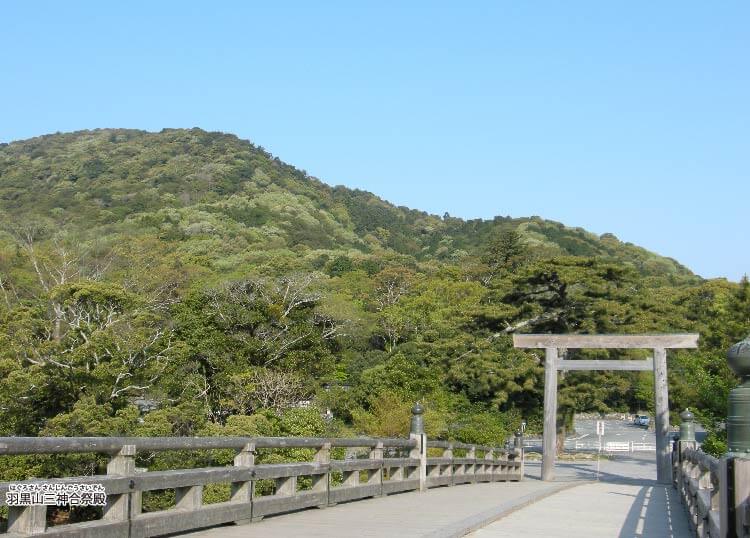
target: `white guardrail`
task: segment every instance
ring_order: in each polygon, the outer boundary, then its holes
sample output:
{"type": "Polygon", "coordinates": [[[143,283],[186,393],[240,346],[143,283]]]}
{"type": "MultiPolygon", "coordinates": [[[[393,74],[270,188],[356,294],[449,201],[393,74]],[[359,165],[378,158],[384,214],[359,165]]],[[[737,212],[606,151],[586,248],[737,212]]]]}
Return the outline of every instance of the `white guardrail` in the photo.
{"type": "MultiPolygon", "coordinates": [[[[655,444],[639,442],[618,442],[612,441],[603,443],[602,447],[597,441],[584,442],[578,441],[570,441],[565,443],[565,450],[572,450],[599,451],[610,453],[621,452],[626,452],[630,453],[637,452],[655,452],[656,448],[655,444]]],[[[542,443],[542,439],[524,439],[524,448],[532,448],[541,447],[542,443]]]]}

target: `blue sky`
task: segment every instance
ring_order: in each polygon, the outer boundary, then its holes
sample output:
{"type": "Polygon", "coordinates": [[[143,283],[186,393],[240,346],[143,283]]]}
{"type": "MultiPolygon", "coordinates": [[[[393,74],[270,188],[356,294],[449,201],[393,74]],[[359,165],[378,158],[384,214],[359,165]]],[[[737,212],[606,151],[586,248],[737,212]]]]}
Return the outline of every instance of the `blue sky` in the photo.
{"type": "Polygon", "coordinates": [[[126,127],[157,130],[167,127],[197,127],[236,133],[326,182],[367,189],[399,205],[468,218],[537,215],[600,233],[607,232],[683,262],[702,276],[738,279],[750,270],[750,242],[748,238],[750,182],[750,1],[712,1],[470,2],[466,3],[402,2],[246,2],[70,2],[6,1],[0,8],[0,141],[6,142],[52,132],[101,127],[126,127]]]}

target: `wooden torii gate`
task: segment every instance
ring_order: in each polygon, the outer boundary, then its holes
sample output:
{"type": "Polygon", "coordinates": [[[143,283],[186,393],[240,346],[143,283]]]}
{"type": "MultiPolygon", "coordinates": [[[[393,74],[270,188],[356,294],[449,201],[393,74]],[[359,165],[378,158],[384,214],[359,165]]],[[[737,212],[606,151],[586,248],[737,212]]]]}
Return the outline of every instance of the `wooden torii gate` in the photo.
{"type": "Polygon", "coordinates": [[[619,335],[596,335],[570,334],[564,335],[542,334],[514,334],[513,339],[514,347],[545,349],[544,424],[543,443],[542,480],[554,480],[554,467],[556,452],[556,430],[558,370],[597,370],[638,371],[653,370],[655,395],[655,423],[657,479],[661,483],[671,483],[671,468],[668,437],[669,429],[669,412],[666,349],[697,348],[699,334],[619,335]],[[577,349],[581,348],[615,349],[636,348],[653,350],[653,358],[642,360],[562,360],[558,359],[559,349],[577,349]]]}

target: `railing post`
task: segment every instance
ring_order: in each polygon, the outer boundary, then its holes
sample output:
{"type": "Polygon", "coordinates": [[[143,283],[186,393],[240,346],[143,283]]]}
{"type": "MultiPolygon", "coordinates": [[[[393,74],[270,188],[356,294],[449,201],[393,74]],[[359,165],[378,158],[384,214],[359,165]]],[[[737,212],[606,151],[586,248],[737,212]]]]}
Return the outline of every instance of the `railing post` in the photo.
{"type": "Polygon", "coordinates": [[[46,528],[46,520],[47,506],[36,505],[23,507],[13,506],[9,507],[8,514],[8,527],[7,529],[9,534],[24,535],[31,535],[45,532],[46,528]]]}
{"type": "MultiPolygon", "coordinates": [[[[518,476],[518,480],[522,480],[524,476],[525,471],[524,467],[525,463],[525,453],[523,439],[523,430],[519,429],[515,434],[514,441],[514,460],[519,457],[520,461],[520,466],[517,468],[516,473],[518,476]]],[[[522,428],[525,427],[525,421],[522,425],[522,428]]]]}
{"type": "Polygon", "coordinates": [[[689,475],[689,461],[684,457],[678,464],[678,490],[683,503],[687,504],[688,488],[687,484],[689,475]]]}
{"type": "MultiPolygon", "coordinates": [[[[251,479],[247,481],[233,482],[230,488],[230,500],[233,502],[248,503],[252,503],[254,492],[254,483],[251,479]]],[[[255,464],[255,443],[247,443],[234,458],[234,467],[253,467],[255,464]]],[[[252,521],[251,517],[246,519],[236,520],[234,523],[238,525],[248,524],[252,521]]]]}
{"type": "MultiPolygon", "coordinates": [[[[324,474],[313,475],[312,480],[313,481],[311,490],[317,492],[326,492],[326,503],[323,505],[319,505],[319,508],[327,507],[330,500],[330,470],[326,470],[324,474]]],[[[331,443],[325,443],[319,448],[314,457],[315,463],[321,466],[330,466],[330,459],[331,443]]]]}
{"type": "Polygon", "coordinates": [[[473,460],[469,464],[471,468],[467,470],[467,474],[470,474],[471,477],[470,480],[472,483],[476,483],[476,472],[477,468],[476,461],[476,447],[472,444],[470,449],[468,449],[465,457],[470,460],[473,460]]]}
{"type": "MultiPolygon", "coordinates": [[[[231,484],[231,500],[239,502],[251,502],[253,491],[253,485],[252,481],[236,482],[231,484]]],[[[253,467],[255,464],[255,443],[247,443],[234,458],[234,466],[239,467],[253,467]]]]}
{"type": "Polygon", "coordinates": [[[743,341],[736,344],[729,350],[727,357],[730,368],[744,380],[742,384],[730,392],[729,399],[729,407],[727,424],[728,444],[729,455],[747,457],[750,453],[750,336],[743,341]]]}
{"type": "Polygon", "coordinates": [[[424,409],[421,404],[417,402],[412,409],[412,413],[410,433],[410,438],[416,441],[417,446],[410,451],[410,458],[415,459],[419,459],[419,491],[423,492],[427,490],[427,440],[424,428],[424,421],[423,417],[424,409]]]}
{"type": "Polygon", "coordinates": [[[726,484],[722,486],[722,530],[728,537],[745,536],[746,519],[745,515],[750,497],[750,459],[750,336],[731,347],[727,354],[728,366],[743,380],[742,384],[731,391],[729,397],[727,428],[728,451],[721,469],[726,471],[726,484]]]}
{"type": "Polygon", "coordinates": [[[446,467],[447,472],[450,477],[450,481],[449,485],[452,486],[454,485],[454,475],[453,452],[453,443],[449,443],[449,448],[443,450],[442,457],[450,460],[446,467]]]}
{"type": "MultiPolygon", "coordinates": [[[[103,519],[111,521],[127,521],[131,516],[131,511],[134,515],[141,512],[141,506],[134,506],[134,501],[138,501],[140,497],[135,498],[129,493],[124,494],[110,495],[107,500],[107,504],[104,509],[103,519]]],[[[118,476],[131,476],[135,474],[136,470],[135,465],[136,445],[123,445],[117,454],[114,455],[107,464],[107,474],[118,476]]]]}
{"type": "Polygon", "coordinates": [[[732,459],[732,472],[728,478],[732,486],[732,494],[729,507],[730,513],[734,512],[730,522],[730,530],[734,522],[734,531],[737,537],[747,537],[750,524],[748,520],[747,513],[749,507],[747,502],[750,498],[750,460],[743,457],[736,457],[732,459]]]}
{"type": "Polygon", "coordinates": [[[702,468],[699,463],[697,476],[698,490],[696,493],[696,528],[699,536],[708,536],[708,523],[711,507],[711,492],[713,484],[712,484],[710,468],[706,469],[702,468]],[[709,494],[708,512],[705,516],[701,515],[699,507],[698,497],[701,491],[705,491],[708,490],[709,494]]]}
{"type": "Polygon", "coordinates": [[[683,456],[678,456],[678,460],[676,465],[677,469],[677,476],[676,478],[678,491],[679,491],[683,500],[685,497],[684,493],[685,487],[685,479],[687,466],[687,462],[683,456]]]}
{"type": "MultiPolygon", "coordinates": [[[[138,515],[142,514],[142,504],[143,492],[140,490],[135,490],[131,495],[131,501],[130,518],[132,519],[138,515]]],[[[136,474],[148,472],[148,468],[144,467],[136,467],[135,472],[136,474]]]]}
{"type": "Polygon", "coordinates": [[[737,535],[734,532],[734,510],[730,507],[733,503],[732,478],[734,467],[732,458],[726,456],[720,459],[720,490],[719,494],[720,498],[720,522],[722,538],[733,538],[737,535]]]}
{"type": "MultiPolygon", "coordinates": [[[[676,457],[678,466],[683,459],[685,451],[688,449],[696,449],[694,415],[687,407],[680,415],[681,420],[679,438],[676,444],[676,457]]],[[[674,449],[673,452],[673,469],[675,469],[674,455],[674,449]]],[[[677,479],[673,476],[673,482],[677,479]]]]}
{"type": "Polygon", "coordinates": [[[491,482],[494,481],[494,465],[495,461],[494,452],[494,448],[490,447],[488,451],[485,452],[483,474],[486,480],[491,482]]]}
{"type": "Polygon", "coordinates": [[[695,448],[696,439],[695,438],[695,433],[694,414],[687,407],[680,415],[681,421],[679,439],[680,446],[686,448],[695,448]]]}
{"type": "Polygon", "coordinates": [[[384,446],[382,442],[377,442],[375,447],[370,449],[369,459],[374,460],[380,460],[381,463],[379,467],[375,469],[371,469],[367,471],[368,477],[368,484],[376,485],[374,484],[380,485],[380,491],[379,495],[383,495],[383,468],[384,446]]]}

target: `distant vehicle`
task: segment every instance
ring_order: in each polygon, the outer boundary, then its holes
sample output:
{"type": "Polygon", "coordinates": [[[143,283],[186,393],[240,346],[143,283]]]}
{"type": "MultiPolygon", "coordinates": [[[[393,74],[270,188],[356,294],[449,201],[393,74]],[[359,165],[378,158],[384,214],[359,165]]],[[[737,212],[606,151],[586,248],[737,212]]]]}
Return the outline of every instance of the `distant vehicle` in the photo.
{"type": "Polygon", "coordinates": [[[635,425],[647,427],[649,426],[650,420],[649,416],[645,415],[635,415],[634,422],[635,425]]]}

